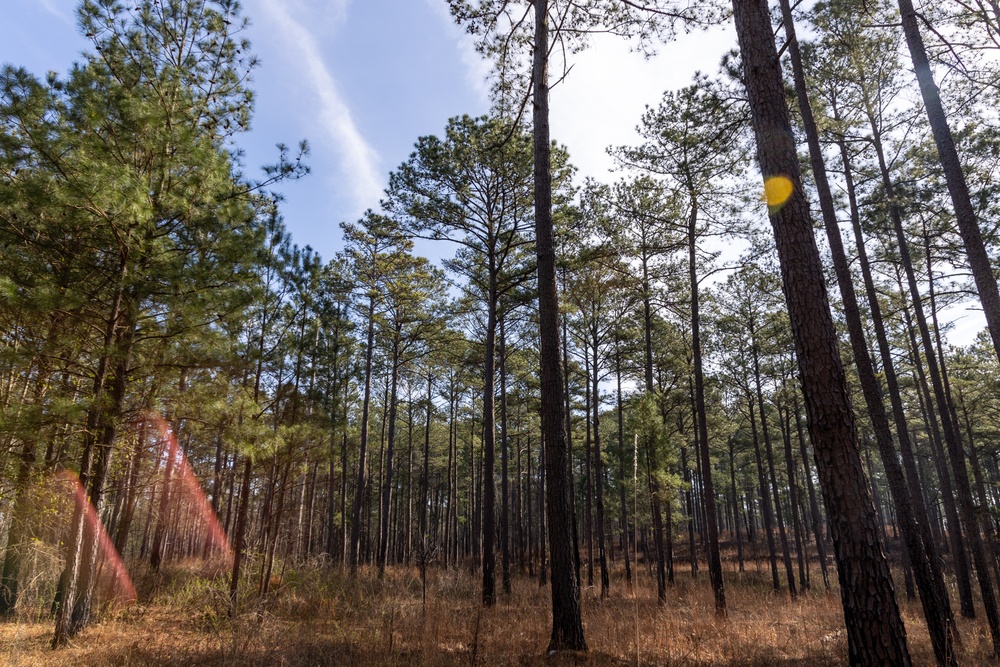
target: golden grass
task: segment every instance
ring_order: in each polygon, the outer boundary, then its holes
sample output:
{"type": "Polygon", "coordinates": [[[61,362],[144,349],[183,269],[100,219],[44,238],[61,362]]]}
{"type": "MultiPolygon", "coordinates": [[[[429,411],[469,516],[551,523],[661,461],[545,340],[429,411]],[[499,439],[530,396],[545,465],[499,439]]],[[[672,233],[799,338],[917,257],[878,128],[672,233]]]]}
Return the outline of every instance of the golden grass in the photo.
{"type": "MultiPolygon", "coordinates": [[[[204,577],[190,567],[140,578],[141,603],[110,613],[58,652],[48,648],[52,625],[21,620],[0,624],[0,664],[22,667],[85,665],[91,667],[193,665],[233,666],[394,665],[413,667],[420,665],[636,665],[707,666],[846,666],[846,642],[839,596],[812,590],[793,602],[785,595],[775,595],[759,574],[728,574],[729,618],[717,620],[706,574],[695,580],[681,571],[664,607],[657,606],[651,578],[643,570],[637,595],[628,591],[622,578],[613,578],[611,598],[601,601],[597,589],[584,588],[582,601],[589,652],[584,655],[544,656],[550,629],[549,592],[524,576],[515,580],[513,594],[488,611],[478,605],[480,583],[465,570],[455,571],[430,570],[426,609],[422,604],[417,570],[395,567],[381,580],[366,570],[353,580],[342,571],[315,566],[288,572],[267,601],[247,596],[236,619],[227,616],[226,576],[204,577]]],[[[990,642],[986,630],[975,621],[961,620],[961,665],[988,664],[990,642]]],[[[918,603],[904,603],[904,612],[914,664],[934,664],[918,603]]]]}

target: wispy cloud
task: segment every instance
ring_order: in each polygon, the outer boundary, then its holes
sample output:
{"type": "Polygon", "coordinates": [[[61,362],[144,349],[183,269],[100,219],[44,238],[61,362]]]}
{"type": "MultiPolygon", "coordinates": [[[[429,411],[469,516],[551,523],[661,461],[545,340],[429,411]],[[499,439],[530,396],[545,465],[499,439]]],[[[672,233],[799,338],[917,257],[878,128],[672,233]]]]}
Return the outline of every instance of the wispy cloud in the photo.
{"type": "MultiPolygon", "coordinates": [[[[47,12],[66,24],[73,25],[74,21],[72,11],[66,11],[58,6],[60,3],[53,0],[37,0],[38,4],[47,12]]],[[[68,4],[63,0],[62,4],[68,4]]]]}
{"type": "MultiPolygon", "coordinates": [[[[371,206],[381,198],[385,181],[379,174],[377,152],[366,140],[356,125],[349,107],[340,94],[335,80],[324,60],[314,35],[290,14],[288,4],[282,0],[262,0],[260,5],[268,14],[267,20],[280,34],[291,55],[301,66],[300,77],[308,83],[309,90],[315,97],[319,124],[338,155],[339,161],[338,177],[349,185],[351,198],[359,210],[371,206]]],[[[347,3],[342,1],[334,3],[337,13],[342,15],[347,3]]]]}
{"type": "Polygon", "coordinates": [[[435,14],[447,27],[448,34],[452,36],[456,44],[465,72],[467,82],[483,101],[487,101],[490,96],[488,79],[491,69],[491,64],[475,49],[475,38],[455,23],[447,4],[442,0],[425,0],[425,4],[431,8],[435,14]]]}

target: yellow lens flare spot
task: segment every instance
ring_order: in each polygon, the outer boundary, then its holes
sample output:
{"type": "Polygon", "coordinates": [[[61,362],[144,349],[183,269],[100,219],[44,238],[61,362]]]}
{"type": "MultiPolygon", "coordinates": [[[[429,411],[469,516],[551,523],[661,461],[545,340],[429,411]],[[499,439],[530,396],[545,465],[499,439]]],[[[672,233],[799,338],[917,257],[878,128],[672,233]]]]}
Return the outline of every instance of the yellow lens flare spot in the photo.
{"type": "Polygon", "coordinates": [[[773,213],[777,212],[781,207],[790,197],[794,191],[794,186],[792,182],[788,177],[781,175],[778,175],[765,178],[764,191],[761,200],[767,203],[769,210],[773,213]]]}

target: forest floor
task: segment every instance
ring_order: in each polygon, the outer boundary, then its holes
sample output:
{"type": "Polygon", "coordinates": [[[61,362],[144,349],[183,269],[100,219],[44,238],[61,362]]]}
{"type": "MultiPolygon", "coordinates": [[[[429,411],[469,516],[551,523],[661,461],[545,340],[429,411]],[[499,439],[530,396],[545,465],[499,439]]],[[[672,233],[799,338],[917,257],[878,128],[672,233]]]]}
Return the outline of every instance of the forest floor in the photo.
{"type": "MultiPolygon", "coordinates": [[[[655,584],[646,569],[641,569],[637,596],[627,589],[623,576],[613,576],[610,597],[601,601],[598,588],[585,587],[581,594],[588,654],[547,657],[545,651],[551,626],[549,590],[526,576],[515,577],[512,596],[503,596],[492,610],[479,606],[480,582],[468,573],[429,568],[426,606],[422,602],[419,572],[414,568],[392,568],[380,580],[374,571],[363,570],[353,579],[339,568],[309,567],[285,572],[266,599],[251,597],[234,619],[227,614],[227,576],[203,577],[192,567],[179,567],[138,578],[140,602],[104,614],[101,620],[74,638],[70,646],[53,652],[49,647],[53,625],[48,619],[0,622],[0,664],[21,667],[52,666],[286,666],[553,665],[625,666],[630,665],[707,666],[830,666],[847,664],[847,649],[839,594],[824,594],[816,571],[817,590],[807,591],[796,600],[771,591],[769,575],[750,566],[748,573],[727,572],[728,618],[716,618],[707,572],[692,580],[689,572],[679,571],[664,606],[656,605],[655,584]]],[[[989,664],[990,642],[982,623],[961,619],[960,665],[989,664]]],[[[902,602],[914,665],[935,664],[918,602],[902,602]]]]}

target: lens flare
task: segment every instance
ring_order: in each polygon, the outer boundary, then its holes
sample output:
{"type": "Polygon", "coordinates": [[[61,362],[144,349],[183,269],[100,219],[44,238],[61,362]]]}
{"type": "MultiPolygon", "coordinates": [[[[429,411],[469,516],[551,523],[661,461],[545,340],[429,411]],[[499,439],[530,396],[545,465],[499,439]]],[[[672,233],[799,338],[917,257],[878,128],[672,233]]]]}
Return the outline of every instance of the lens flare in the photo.
{"type": "Polygon", "coordinates": [[[98,516],[93,504],[88,500],[86,492],[77,475],[69,470],[62,470],[56,474],[72,492],[77,512],[83,507],[84,512],[85,530],[96,535],[98,570],[96,590],[106,591],[107,600],[125,604],[133,602],[137,599],[137,592],[130,576],[103,523],[98,516]]]}
{"type": "Polygon", "coordinates": [[[212,555],[221,556],[228,567],[232,565],[233,553],[225,531],[222,526],[173,431],[164,419],[158,416],[150,416],[148,420],[155,425],[164,441],[168,459],[172,461],[173,479],[167,480],[171,486],[168,491],[170,508],[168,514],[179,518],[185,527],[185,547],[181,550],[189,556],[199,555],[205,557],[212,555]]]}
{"type": "Polygon", "coordinates": [[[781,175],[778,175],[765,178],[764,191],[761,200],[767,203],[770,213],[773,214],[780,210],[790,197],[794,191],[794,184],[788,177],[781,175]]]}

